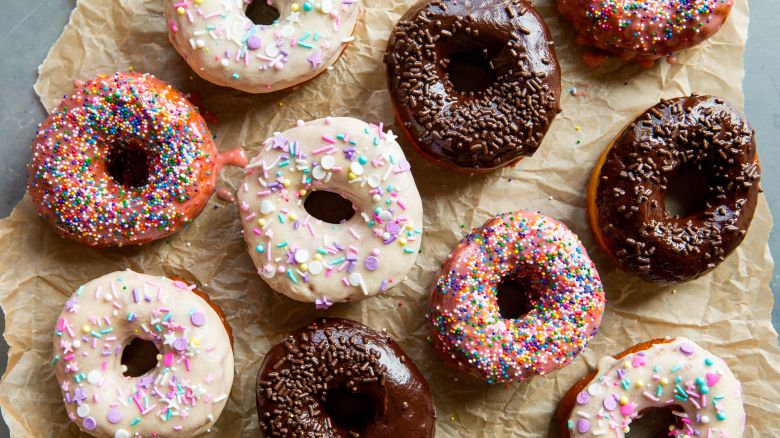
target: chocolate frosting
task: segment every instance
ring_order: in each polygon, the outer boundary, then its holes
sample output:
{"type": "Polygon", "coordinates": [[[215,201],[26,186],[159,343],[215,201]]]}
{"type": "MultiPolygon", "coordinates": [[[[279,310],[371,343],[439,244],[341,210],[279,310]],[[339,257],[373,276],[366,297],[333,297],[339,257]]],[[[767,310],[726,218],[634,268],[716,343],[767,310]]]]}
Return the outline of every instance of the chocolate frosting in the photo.
{"type": "Polygon", "coordinates": [[[596,223],[594,230],[608,250],[618,261],[622,269],[632,271],[649,281],[659,284],[670,284],[694,279],[712,270],[742,241],[753,216],[759,191],[760,172],[753,129],[732,105],[719,98],[693,95],[660,102],[647,110],[620,133],[606,153],[603,165],[595,170],[599,174],[595,193],[596,223]],[[683,217],[674,216],[667,212],[664,198],[669,182],[682,171],[696,169],[706,178],[707,184],[703,210],[683,217]]]}
{"type": "Polygon", "coordinates": [[[321,318],[300,329],[272,348],[266,356],[259,372],[256,387],[258,413],[261,425],[269,437],[298,436],[349,437],[433,437],[435,415],[430,391],[426,382],[415,365],[392,339],[357,322],[335,318],[321,318]]]}
{"type": "Polygon", "coordinates": [[[505,166],[524,156],[530,156],[535,152],[559,109],[561,86],[560,69],[549,31],[538,13],[524,0],[487,0],[454,2],[435,0],[418,2],[401,18],[390,38],[385,59],[391,96],[396,115],[407,137],[421,153],[439,164],[466,171],[483,171],[505,166]],[[487,88],[468,91],[457,91],[449,77],[448,68],[454,56],[477,53],[484,60],[495,79],[487,88]]]}

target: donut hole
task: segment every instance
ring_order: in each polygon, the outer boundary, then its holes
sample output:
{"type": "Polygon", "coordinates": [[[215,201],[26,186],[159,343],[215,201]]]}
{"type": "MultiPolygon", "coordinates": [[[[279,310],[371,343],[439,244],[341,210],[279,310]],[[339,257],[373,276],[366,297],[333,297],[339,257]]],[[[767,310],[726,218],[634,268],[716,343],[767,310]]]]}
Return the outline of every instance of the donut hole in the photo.
{"type": "Polygon", "coordinates": [[[500,316],[505,319],[518,319],[529,313],[532,307],[529,301],[528,285],[520,279],[508,278],[497,284],[497,299],[500,316]]]}
{"type": "Polygon", "coordinates": [[[695,215],[705,211],[707,202],[709,182],[704,172],[696,167],[691,166],[684,168],[669,180],[664,197],[664,203],[667,214],[674,217],[686,217],[695,215]]]}
{"type": "Polygon", "coordinates": [[[256,25],[271,25],[279,19],[281,13],[275,7],[269,4],[269,0],[252,0],[245,12],[246,16],[256,25]]]}
{"type": "Polygon", "coordinates": [[[121,358],[121,364],[127,367],[123,374],[129,377],[137,377],[142,376],[154,369],[157,365],[158,361],[157,356],[161,353],[153,341],[138,338],[134,338],[131,342],[124,347],[121,358]]]}
{"type": "Polygon", "coordinates": [[[333,422],[337,425],[352,431],[361,431],[376,418],[377,410],[371,398],[359,392],[353,392],[345,388],[336,388],[334,389],[329,389],[322,404],[325,411],[330,417],[333,422]]]}
{"type": "Polygon", "coordinates": [[[118,144],[109,148],[107,160],[107,172],[117,183],[127,188],[138,188],[147,184],[151,173],[152,156],[147,150],[139,145],[129,144],[118,144]]]}
{"type": "Polygon", "coordinates": [[[490,61],[486,58],[486,54],[481,51],[468,51],[451,55],[447,69],[448,78],[453,88],[457,91],[462,93],[483,91],[492,86],[496,79],[496,74],[490,65],[490,61]]]}
{"type": "Polygon", "coordinates": [[[335,224],[340,224],[352,218],[356,212],[352,202],[337,193],[323,190],[317,190],[310,193],[304,201],[304,209],[313,217],[328,223],[335,224]]]}
{"type": "Polygon", "coordinates": [[[670,436],[670,427],[683,428],[684,424],[679,416],[673,414],[675,411],[680,413],[684,412],[681,406],[675,404],[663,407],[657,407],[644,409],[640,412],[638,417],[631,422],[629,432],[624,435],[627,437],[665,437],[670,436]]]}

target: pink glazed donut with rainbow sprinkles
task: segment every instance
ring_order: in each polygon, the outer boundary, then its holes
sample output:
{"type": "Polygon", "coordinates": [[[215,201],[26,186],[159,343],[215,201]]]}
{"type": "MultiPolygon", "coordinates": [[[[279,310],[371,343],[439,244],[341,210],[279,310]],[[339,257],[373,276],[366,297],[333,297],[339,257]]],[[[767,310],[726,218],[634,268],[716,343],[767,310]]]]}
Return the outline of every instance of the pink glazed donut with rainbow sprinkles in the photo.
{"type": "Polygon", "coordinates": [[[245,14],[252,0],[165,0],[164,12],[171,43],[197,74],[213,83],[251,93],[268,93],[295,86],[317,76],[334,64],[352,40],[359,13],[359,0],[254,0],[258,3],[265,2],[279,12],[279,18],[269,25],[256,24],[245,14]]]}
{"type": "Polygon", "coordinates": [[[610,55],[647,66],[651,65],[659,58],[666,57],[672,62],[674,53],[695,46],[715,34],[723,25],[733,6],[733,0],[557,0],[559,11],[574,27],[577,32],[577,43],[593,48],[583,56],[584,63],[594,67],[605,61],[610,55]]]}
{"type": "Polygon", "coordinates": [[[526,210],[498,215],[467,235],[444,262],[431,293],[427,315],[432,343],[447,364],[489,383],[520,381],[532,375],[545,375],[566,365],[585,348],[601,322],[605,306],[605,295],[598,273],[576,235],[561,222],[526,210]],[[509,282],[519,283],[525,293],[526,309],[515,317],[503,317],[499,304],[499,287],[509,282]]]}
{"type": "Polygon", "coordinates": [[[229,397],[234,375],[234,359],[229,328],[219,308],[208,300],[206,295],[185,282],[125,270],[111,273],[84,284],[67,300],[55,326],[53,340],[54,356],[52,360],[68,416],[83,431],[97,437],[114,438],[172,436],[193,436],[210,430],[220,415],[229,397]]]}

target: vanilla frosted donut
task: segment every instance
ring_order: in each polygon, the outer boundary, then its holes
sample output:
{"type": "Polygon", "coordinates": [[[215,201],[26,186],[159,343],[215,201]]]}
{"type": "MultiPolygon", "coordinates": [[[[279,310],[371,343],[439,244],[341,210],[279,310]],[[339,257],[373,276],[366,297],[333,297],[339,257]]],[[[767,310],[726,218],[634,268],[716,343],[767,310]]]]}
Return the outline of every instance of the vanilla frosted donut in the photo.
{"type": "Polygon", "coordinates": [[[126,270],[105,275],[80,287],[66,303],[56,323],[54,338],[54,358],[55,374],[61,387],[68,416],[84,431],[94,436],[122,438],[133,436],[191,436],[207,430],[214,424],[225,406],[233,380],[233,353],[226,325],[212,305],[193,291],[194,287],[178,281],[141,274],[126,270]],[[144,374],[136,377],[126,376],[122,358],[131,348],[124,349],[136,338],[152,342],[159,352],[156,365],[144,374]]]}
{"type": "Polygon", "coordinates": [[[198,75],[213,83],[253,93],[271,92],[294,86],[314,77],[331,66],[353,38],[353,33],[359,13],[358,0],[264,0],[279,11],[280,16],[272,25],[255,25],[244,13],[251,2],[239,0],[165,0],[165,16],[172,44],[198,75]]]}
{"type": "MultiPolygon", "coordinates": [[[[375,125],[347,117],[329,118],[299,123],[297,127],[278,133],[264,142],[264,150],[248,165],[245,179],[236,196],[250,254],[259,272],[272,288],[296,300],[316,303],[318,308],[326,308],[335,302],[360,300],[387,290],[402,281],[417,259],[422,231],[422,204],[407,161],[392,132],[383,133],[383,124],[375,125]],[[342,223],[328,223],[310,215],[304,203],[316,191],[336,193],[351,203],[354,214],[342,223]]],[[[320,209],[333,210],[336,205],[319,205],[320,209]]]]}
{"type": "Polygon", "coordinates": [[[657,339],[634,346],[614,358],[609,356],[602,358],[598,363],[597,370],[577,383],[563,398],[558,411],[562,437],[587,437],[596,436],[623,437],[630,429],[629,425],[647,409],[669,407],[679,422],[662,431],[663,436],[686,437],[719,437],[740,438],[744,431],[746,418],[742,400],[741,386],[724,361],[686,338],[678,337],[674,339],[657,339]]]}

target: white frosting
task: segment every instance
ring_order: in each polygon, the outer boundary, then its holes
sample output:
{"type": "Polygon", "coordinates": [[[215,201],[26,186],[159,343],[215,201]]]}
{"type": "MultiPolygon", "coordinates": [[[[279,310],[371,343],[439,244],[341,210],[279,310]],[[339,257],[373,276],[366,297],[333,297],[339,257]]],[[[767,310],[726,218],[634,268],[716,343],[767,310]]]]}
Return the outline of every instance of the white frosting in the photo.
{"type": "Polygon", "coordinates": [[[357,119],[340,117],[315,120],[280,133],[264,142],[264,149],[247,168],[246,178],[237,192],[237,201],[250,254],[260,274],[272,288],[296,300],[316,303],[318,308],[327,308],[332,302],[355,301],[377,294],[399,284],[416,261],[422,235],[422,204],[407,161],[392,132],[384,133],[381,125],[368,124],[357,119]],[[334,192],[351,201],[356,213],[342,224],[331,224],[312,217],[303,206],[308,193],[318,190],[334,192]]]}
{"type": "Polygon", "coordinates": [[[128,270],[109,274],[82,285],[68,301],[57,320],[54,337],[55,373],[62,390],[66,409],[70,418],[83,430],[97,437],[160,436],[192,436],[209,429],[221,414],[229,396],[234,374],[233,354],[229,338],[220,317],[206,301],[190,290],[194,287],[162,277],[153,277],[128,270]],[[160,353],[156,367],[143,376],[127,377],[123,375],[122,350],[135,338],[153,341],[160,353]]]}
{"type": "Polygon", "coordinates": [[[198,75],[213,83],[253,93],[273,92],[296,85],[314,77],[332,65],[351,40],[359,13],[358,0],[266,0],[280,12],[280,17],[272,25],[255,25],[244,13],[251,1],[235,0],[165,0],[165,18],[172,44],[198,75]]]}
{"type": "Polygon", "coordinates": [[[668,343],[655,344],[650,348],[627,356],[619,360],[608,356],[601,359],[598,364],[597,375],[578,396],[568,422],[568,427],[573,437],[595,436],[624,437],[628,431],[630,423],[645,409],[676,405],[682,409],[672,409],[685,426],[670,431],[670,436],[683,437],[721,437],[738,438],[743,435],[745,423],[745,413],[742,402],[741,386],[724,361],[686,338],[679,337],[668,343]]]}

